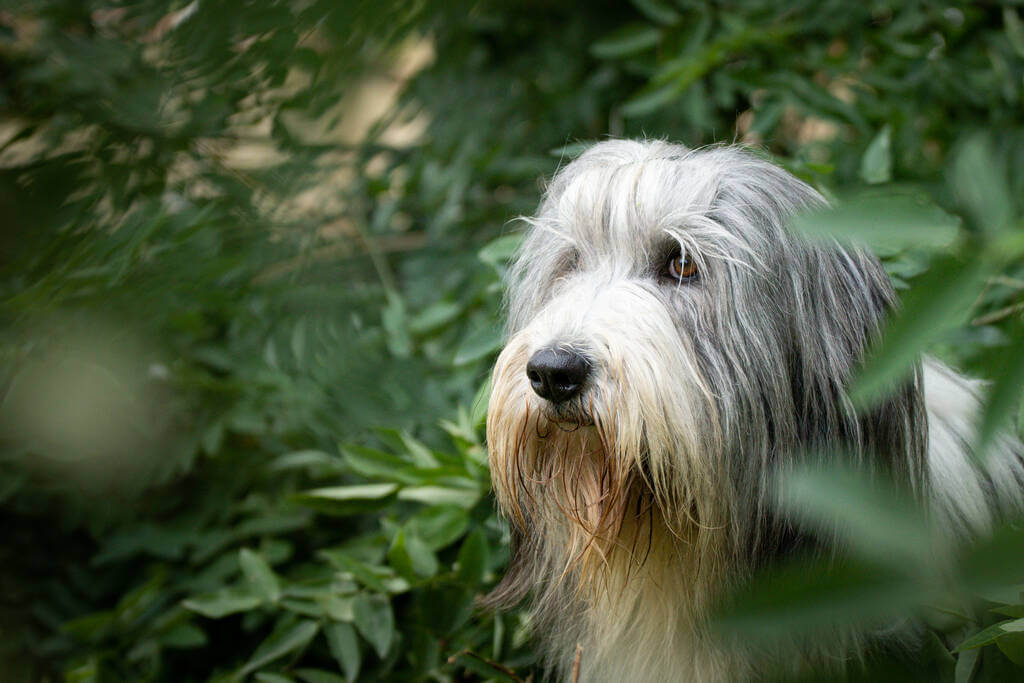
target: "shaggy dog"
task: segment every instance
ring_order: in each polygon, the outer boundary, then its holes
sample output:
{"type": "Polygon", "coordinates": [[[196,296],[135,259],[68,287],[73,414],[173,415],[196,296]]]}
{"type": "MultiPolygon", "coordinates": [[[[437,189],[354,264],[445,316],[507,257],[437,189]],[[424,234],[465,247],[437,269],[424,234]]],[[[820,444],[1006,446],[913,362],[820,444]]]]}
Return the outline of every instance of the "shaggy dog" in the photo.
{"type": "Polygon", "coordinates": [[[868,471],[885,472],[928,499],[939,526],[958,538],[984,533],[1000,517],[1017,512],[1024,478],[1020,442],[1004,434],[986,471],[973,466],[970,450],[979,385],[926,358],[910,380],[867,413],[856,413],[845,392],[853,370],[897,298],[878,260],[866,250],[800,240],[786,228],[792,213],[825,204],[819,193],[782,170],[737,148],[692,150],[662,142],[610,141],[594,145],[554,176],[511,270],[507,343],[494,369],[487,430],[492,477],[500,507],[512,522],[512,565],[490,601],[505,606],[532,595],[534,620],[555,671],[568,678],[578,643],[582,649],[581,681],[739,681],[764,675],[771,660],[812,665],[853,655],[865,644],[855,632],[836,639],[828,652],[800,644],[774,658],[714,639],[707,613],[728,589],[806,540],[773,507],[773,481],[801,452],[848,453],[868,471]]]}

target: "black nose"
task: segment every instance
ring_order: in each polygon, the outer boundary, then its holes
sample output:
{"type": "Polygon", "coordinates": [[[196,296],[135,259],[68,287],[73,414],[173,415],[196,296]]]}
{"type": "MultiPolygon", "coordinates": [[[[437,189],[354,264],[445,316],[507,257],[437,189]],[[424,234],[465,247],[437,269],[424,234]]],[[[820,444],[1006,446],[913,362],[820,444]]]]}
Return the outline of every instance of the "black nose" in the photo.
{"type": "Polygon", "coordinates": [[[587,358],[575,351],[557,348],[545,348],[536,352],[527,364],[527,375],[533,389],[541,397],[557,404],[567,401],[580,393],[584,383],[590,372],[591,366],[587,358]]]}

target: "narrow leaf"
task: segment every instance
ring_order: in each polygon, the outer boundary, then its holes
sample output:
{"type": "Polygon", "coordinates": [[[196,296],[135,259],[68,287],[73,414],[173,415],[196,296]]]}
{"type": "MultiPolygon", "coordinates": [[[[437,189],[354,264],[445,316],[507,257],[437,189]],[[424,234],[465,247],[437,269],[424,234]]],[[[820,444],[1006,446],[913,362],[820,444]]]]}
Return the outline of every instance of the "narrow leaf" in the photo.
{"type": "Polygon", "coordinates": [[[472,402],[470,416],[471,425],[475,428],[479,428],[484,422],[486,418],[492,386],[490,375],[486,380],[481,384],[476,393],[472,402]]]}
{"type": "Polygon", "coordinates": [[[1024,384],[1024,329],[1016,326],[1009,347],[1000,349],[1001,360],[993,381],[988,390],[975,444],[975,450],[979,459],[983,459],[987,448],[1000,430],[1009,420],[1021,395],[1024,384]]]}
{"type": "Polygon", "coordinates": [[[830,566],[798,563],[759,576],[735,596],[732,605],[720,612],[715,623],[726,632],[738,637],[768,641],[787,640],[792,637],[820,637],[821,630],[856,624],[879,623],[917,607],[927,599],[921,587],[913,580],[862,565],[847,563],[830,566]]]}
{"type": "Polygon", "coordinates": [[[961,644],[956,647],[954,651],[957,652],[977,648],[994,642],[997,638],[1005,633],[1002,627],[1005,624],[1011,623],[1012,619],[994,624],[965,639],[961,644]]]}
{"type": "Polygon", "coordinates": [[[473,507],[480,498],[483,492],[478,489],[458,488],[435,486],[421,486],[417,487],[407,487],[397,495],[400,500],[413,501],[431,505],[455,505],[468,509],[473,507]]]}
{"type": "Polygon", "coordinates": [[[959,263],[954,257],[945,257],[935,261],[929,271],[916,281],[904,299],[903,307],[886,325],[880,342],[870,351],[863,367],[850,391],[850,395],[855,404],[865,406],[875,400],[889,387],[908,373],[921,352],[952,329],[965,321],[973,303],[982,289],[986,268],[978,258],[959,263]]]}
{"type": "Polygon", "coordinates": [[[876,184],[890,181],[892,177],[891,129],[887,123],[871,142],[865,152],[861,160],[860,178],[869,184],[876,184]]]}
{"type": "Polygon", "coordinates": [[[605,59],[626,57],[640,53],[657,45],[661,38],[661,32],[658,28],[641,24],[632,24],[620,28],[610,35],[598,41],[591,46],[590,51],[596,57],[605,59]]]}
{"type": "Polygon", "coordinates": [[[265,672],[257,672],[253,678],[260,683],[294,683],[294,679],[280,674],[265,672]]]}
{"type": "Polygon", "coordinates": [[[486,538],[481,529],[476,529],[464,540],[458,555],[458,561],[457,578],[460,583],[470,586],[478,585],[483,581],[488,565],[488,548],[486,538]]]}
{"type": "Polygon", "coordinates": [[[469,333],[456,350],[453,361],[454,366],[462,366],[484,358],[501,348],[503,341],[503,336],[500,326],[492,322],[480,326],[469,333]]]}
{"type": "MultiPolygon", "coordinates": [[[[504,235],[493,240],[483,247],[478,253],[480,260],[490,265],[497,267],[503,264],[511,259],[521,245],[524,238],[524,233],[513,233],[515,234],[504,235]]],[[[593,143],[586,143],[587,146],[593,143]]]]}
{"type": "Polygon", "coordinates": [[[317,669],[311,669],[306,668],[296,670],[295,672],[299,679],[305,683],[345,683],[345,679],[337,674],[328,671],[317,669]]]}
{"type": "Polygon", "coordinates": [[[271,461],[268,466],[271,471],[282,471],[296,469],[321,468],[331,471],[339,472],[343,469],[344,463],[340,458],[321,451],[313,450],[305,450],[284,454],[271,461]]]}
{"type": "Polygon", "coordinates": [[[367,447],[352,444],[341,447],[346,464],[355,472],[370,479],[384,480],[406,484],[420,483],[420,479],[413,473],[412,463],[394,454],[367,447]]]}
{"type": "Polygon", "coordinates": [[[681,86],[676,82],[670,82],[654,87],[649,86],[642,89],[627,100],[621,107],[621,114],[625,117],[640,117],[654,112],[666,106],[678,98],[685,89],[685,86],[681,86]]]}
{"type": "Polygon", "coordinates": [[[244,548],[239,551],[239,562],[242,570],[252,587],[255,594],[272,603],[276,603],[281,598],[281,590],[278,578],[264,558],[250,549],[244,548]]]}
{"type": "Polygon", "coordinates": [[[240,670],[239,675],[244,676],[255,671],[266,664],[295,651],[302,649],[313,639],[319,630],[319,626],[316,622],[308,620],[302,620],[292,624],[282,621],[277,627],[257,649],[247,664],[240,670]]]}
{"type": "Polygon", "coordinates": [[[970,649],[959,653],[955,667],[954,674],[954,683],[970,683],[973,679],[974,673],[976,669],[980,651],[977,649],[970,649]]]}
{"type": "Polygon", "coordinates": [[[668,25],[676,25],[681,18],[679,13],[669,4],[661,0],[631,0],[631,3],[642,13],[650,19],[661,24],[668,25]]]}
{"type": "Polygon", "coordinates": [[[401,574],[411,579],[434,576],[438,569],[438,562],[432,551],[419,539],[413,534],[404,529],[397,531],[391,547],[388,552],[388,558],[392,566],[401,574]]]}
{"type": "Polygon", "coordinates": [[[835,239],[843,243],[857,243],[865,245],[882,254],[894,253],[908,248],[941,249],[951,245],[959,234],[959,220],[921,196],[891,192],[871,192],[848,198],[835,206],[799,214],[792,221],[793,228],[806,237],[814,240],[835,239]]]}
{"type": "Polygon", "coordinates": [[[330,487],[309,490],[291,496],[294,501],[324,513],[344,516],[377,510],[388,505],[394,498],[399,488],[398,484],[388,483],[330,487]]]}
{"type": "Polygon", "coordinates": [[[394,618],[391,607],[386,597],[382,595],[362,593],[356,597],[353,606],[355,625],[359,632],[374,648],[379,657],[384,658],[393,640],[395,629],[394,618]]]}
{"type": "Polygon", "coordinates": [[[424,507],[406,523],[406,527],[426,544],[431,550],[436,551],[450,544],[464,534],[469,522],[469,516],[466,510],[457,506],[439,506],[424,507]]]}
{"type": "Polygon", "coordinates": [[[337,660],[345,674],[345,679],[351,683],[357,680],[361,665],[361,655],[357,637],[354,629],[350,624],[342,622],[335,622],[324,627],[324,632],[327,639],[329,649],[333,657],[337,660]]]}
{"type": "Polygon", "coordinates": [[[989,137],[983,134],[971,136],[960,148],[953,163],[950,181],[952,191],[978,227],[989,232],[996,232],[1009,227],[1013,216],[1013,202],[1004,167],[998,160],[989,137]]]}
{"type": "Polygon", "coordinates": [[[222,591],[194,596],[183,601],[182,605],[186,608],[210,618],[217,619],[228,615],[253,609],[260,606],[263,601],[259,596],[227,589],[222,591]]]}
{"type": "Polygon", "coordinates": [[[1012,632],[997,638],[996,644],[1002,653],[1019,667],[1024,667],[1024,633],[1018,632],[1012,632]]]}
{"type": "Polygon", "coordinates": [[[791,473],[780,482],[780,501],[783,508],[800,519],[825,532],[838,534],[859,556],[898,569],[925,566],[932,554],[931,533],[923,512],[917,508],[908,494],[880,481],[873,481],[862,473],[840,466],[826,468],[816,467],[803,468],[791,473]]]}
{"type": "Polygon", "coordinates": [[[959,558],[959,570],[960,580],[970,589],[983,594],[996,590],[1010,588],[1005,592],[1013,598],[1019,597],[1024,576],[1024,531],[1008,526],[1000,529],[992,535],[975,543],[964,551],[959,558]]]}

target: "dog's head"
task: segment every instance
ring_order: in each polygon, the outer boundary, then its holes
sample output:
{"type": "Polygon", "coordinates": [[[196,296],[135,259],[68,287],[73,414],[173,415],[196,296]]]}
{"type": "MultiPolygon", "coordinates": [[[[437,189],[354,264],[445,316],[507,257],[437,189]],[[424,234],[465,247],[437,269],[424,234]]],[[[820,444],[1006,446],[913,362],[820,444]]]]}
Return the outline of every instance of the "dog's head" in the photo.
{"type": "Polygon", "coordinates": [[[564,574],[607,566],[614,554],[626,556],[626,564],[643,562],[653,527],[665,529],[700,553],[703,547],[749,546],[766,511],[770,476],[792,451],[835,447],[856,453],[885,452],[898,470],[922,455],[917,436],[920,409],[912,386],[868,416],[856,414],[843,392],[851,373],[895,297],[879,261],[864,250],[805,242],[786,228],[792,213],[824,204],[817,192],[785,171],[740,149],[723,147],[695,151],[661,142],[609,141],[593,146],[553,178],[510,272],[508,341],[495,366],[487,429],[493,479],[500,506],[507,512],[521,541],[547,557],[558,547],[564,574]]]}

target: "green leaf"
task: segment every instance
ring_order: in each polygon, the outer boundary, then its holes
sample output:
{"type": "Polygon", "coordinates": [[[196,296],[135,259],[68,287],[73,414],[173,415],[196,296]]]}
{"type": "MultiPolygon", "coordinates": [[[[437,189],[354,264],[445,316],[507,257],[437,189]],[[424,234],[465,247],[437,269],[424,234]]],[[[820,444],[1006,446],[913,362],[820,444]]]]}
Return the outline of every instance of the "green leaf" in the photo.
{"type": "Polygon", "coordinates": [[[470,418],[471,424],[474,428],[478,428],[485,423],[492,387],[490,374],[487,379],[480,385],[475,394],[471,406],[470,418]]]}
{"type": "Polygon", "coordinates": [[[975,257],[961,263],[952,257],[943,257],[934,262],[928,272],[917,280],[904,298],[903,307],[885,326],[881,341],[872,348],[850,391],[851,398],[858,406],[865,406],[878,398],[897,381],[905,377],[923,350],[955,327],[965,322],[973,304],[984,285],[986,265],[975,257]]]}
{"type": "Polygon", "coordinates": [[[422,540],[430,550],[436,551],[450,544],[463,535],[469,523],[469,516],[466,510],[458,506],[444,505],[434,505],[423,508],[405,523],[410,532],[422,540]]]}
{"type": "Polygon", "coordinates": [[[986,450],[1001,429],[1008,423],[1021,396],[1022,387],[1024,387],[1024,328],[1018,324],[1014,326],[1012,337],[1007,347],[1001,348],[998,369],[993,374],[994,379],[988,389],[974,446],[978,459],[984,459],[986,450]]]}
{"type": "Polygon", "coordinates": [[[350,624],[342,622],[335,622],[324,627],[324,631],[330,652],[345,673],[345,679],[351,683],[357,680],[361,665],[361,655],[357,637],[354,629],[350,624]]]}
{"type": "Polygon", "coordinates": [[[259,672],[255,674],[254,678],[261,683],[294,683],[294,679],[283,675],[267,672],[259,672]]]}
{"type": "Polygon", "coordinates": [[[399,500],[412,501],[430,505],[455,505],[468,509],[473,507],[483,494],[480,490],[474,489],[456,488],[436,486],[405,487],[398,495],[399,500]]]}
{"type": "Polygon", "coordinates": [[[403,528],[396,533],[392,544],[388,552],[388,558],[392,566],[401,574],[408,578],[425,577],[433,576],[438,571],[438,562],[436,557],[423,541],[403,528]]]}
{"type": "Polygon", "coordinates": [[[204,631],[196,625],[189,623],[181,623],[159,636],[159,640],[161,645],[165,647],[179,649],[190,649],[204,646],[208,641],[204,631]]]}
{"type": "Polygon", "coordinates": [[[980,652],[978,649],[970,649],[962,652],[958,655],[954,672],[954,683],[970,683],[976,670],[980,652]]]}
{"type": "Polygon", "coordinates": [[[897,569],[928,566],[932,555],[931,531],[926,518],[908,493],[850,468],[835,465],[828,467],[804,467],[790,473],[779,482],[780,501],[784,510],[825,533],[836,533],[856,553],[865,559],[897,569]]]}
{"type": "Polygon", "coordinates": [[[319,623],[308,620],[301,620],[295,623],[288,620],[282,620],[268,637],[261,643],[245,666],[239,671],[239,675],[244,676],[281,657],[306,647],[319,631],[319,623]]]}
{"type": "Polygon", "coordinates": [[[641,117],[659,110],[677,99],[686,88],[676,82],[669,82],[662,85],[650,85],[643,88],[627,100],[620,108],[622,116],[629,118],[641,117]]]}
{"type": "Polygon", "coordinates": [[[1011,225],[1014,213],[1012,195],[1007,180],[1005,167],[998,160],[989,137],[984,134],[976,134],[966,140],[959,149],[952,166],[950,181],[952,191],[977,226],[991,233],[1001,231],[1011,225]]]}
{"type": "Polygon", "coordinates": [[[182,605],[186,608],[210,618],[217,619],[234,613],[252,610],[264,603],[261,597],[247,593],[243,593],[235,589],[225,589],[214,593],[208,593],[194,596],[183,601],[182,605]]]}
{"type": "MultiPolygon", "coordinates": [[[[996,644],[1002,653],[1019,667],[1024,667],[1024,633],[1018,632],[1012,632],[997,638],[996,644]]],[[[1009,631],[1009,624],[1003,628],[1009,631]]]]}
{"type": "Polygon", "coordinates": [[[796,563],[760,574],[733,597],[733,603],[719,612],[716,621],[718,627],[737,637],[768,641],[785,641],[793,637],[813,637],[821,635],[822,629],[883,622],[923,604],[929,597],[919,582],[900,575],[852,562],[842,562],[829,566],[819,563],[796,563]]]}
{"type": "Polygon", "coordinates": [[[447,301],[438,301],[424,309],[409,321],[409,331],[416,335],[423,335],[436,331],[456,319],[464,310],[464,305],[457,302],[447,301]]]}
{"type": "Polygon", "coordinates": [[[630,0],[633,5],[642,13],[650,19],[661,24],[673,26],[677,24],[680,20],[680,14],[669,4],[660,0],[630,0]]]}
{"type": "Polygon", "coordinates": [[[799,214],[792,221],[793,228],[811,240],[835,239],[843,243],[862,243],[882,254],[895,253],[908,248],[927,249],[943,249],[949,247],[959,235],[959,221],[922,196],[889,192],[871,192],[851,197],[830,208],[819,209],[799,214]]]}
{"type": "Polygon", "coordinates": [[[85,662],[65,672],[64,683],[102,683],[103,679],[101,678],[99,660],[97,656],[92,656],[85,662]]]}
{"type": "Polygon", "coordinates": [[[1024,23],[1021,19],[1016,10],[1008,6],[1004,6],[1002,11],[1005,30],[1008,41],[1018,56],[1024,58],[1024,23]]]}
{"type": "Polygon", "coordinates": [[[347,464],[354,472],[371,479],[382,479],[405,484],[412,484],[421,483],[421,477],[414,472],[410,462],[394,454],[367,447],[351,444],[342,447],[342,453],[347,464]]]}
{"type": "Polygon", "coordinates": [[[395,632],[394,618],[390,604],[385,596],[378,594],[362,593],[356,596],[353,606],[356,627],[361,635],[373,646],[379,657],[383,658],[387,653],[393,640],[395,632]]]}
{"type": "Polygon", "coordinates": [[[255,594],[260,596],[263,600],[275,603],[281,598],[281,588],[278,578],[264,558],[250,549],[242,548],[239,552],[239,562],[242,570],[250,584],[255,594]]]}
{"type": "Polygon", "coordinates": [[[307,683],[345,683],[346,679],[334,673],[328,671],[316,669],[310,669],[304,668],[295,671],[296,675],[303,681],[307,683]]]}
{"type": "Polygon", "coordinates": [[[458,581],[464,585],[474,586],[483,582],[488,566],[488,559],[489,550],[484,532],[480,529],[476,529],[464,540],[459,552],[457,561],[458,567],[456,576],[458,581]]]}
{"type": "Polygon", "coordinates": [[[283,471],[295,469],[320,468],[330,471],[338,472],[342,471],[344,464],[342,460],[336,456],[317,450],[305,450],[284,454],[271,461],[268,466],[271,471],[283,471]]]}
{"type": "Polygon", "coordinates": [[[579,156],[598,141],[595,140],[585,140],[571,143],[551,149],[548,153],[551,156],[567,162],[579,156]]]}
{"type": "Polygon", "coordinates": [[[637,54],[652,48],[660,42],[661,32],[658,28],[642,24],[631,24],[622,27],[591,46],[590,51],[596,57],[604,59],[628,57],[637,54]]]}
{"type": "Polygon", "coordinates": [[[1019,598],[1024,578],[1024,573],[1021,569],[1024,565],[1024,531],[1009,526],[1001,528],[989,537],[977,541],[960,554],[958,573],[963,584],[972,590],[984,594],[996,590],[1009,588],[1010,600],[1019,598]]]}
{"type": "MultiPolygon", "coordinates": [[[[326,558],[340,570],[350,573],[358,581],[365,586],[373,590],[384,593],[389,591],[386,575],[379,568],[351,557],[345,549],[339,550],[322,550],[317,553],[326,558]]],[[[387,569],[388,575],[392,575],[391,569],[387,569]]]]}
{"type": "Polygon", "coordinates": [[[1004,623],[1002,627],[1004,631],[1009,632],[1024,632],[1024,618],[1019,618],[1014,620],[1007,623],[1004,623]]]}
{"type": "Polygon", "coordinates": [[[403,445],[409,452],[415,465],[420,468],[438,468],[440,464],[437,459],[426,445],[416,439],[406,432],[402,431],[399,435],[403,445]]]}
{"type": "Polygon", "coordinates": [[[1013,620],[1006,620],[992,625],[967,638],[954,649],[954,652],[958,652],[981,647],[995,642],[997,638],[1005,633],[1002,625],[1012,623],[1013,620]]]}
{"type": "Polygon", "coordinates": [[[293,357],[299,366],[303,366],[305,362],[306,344],[306,332],[307,324],[305,318],[300,318],[296,323],[293,329],[290,341],[293,357]]]}
{"type": "Polygon", "coordinates": [[[388,348],[392,354],[399,358],[406,358],[411,354],[412,346],[408,326],[409,322],[404,301],[400,295],[393,291],[388,291],[388,304],[382,309],[381,316],[383,326],[387,334],[387,342],[388,348]]]}
{"type": "Polygon", "coordinates": [[[488,356],[501,348],[503,341],[503,334],[499,325],[495,322],[489,322],[478,327],[468,334],[456,350],[453,360],[453,366],[463,366],[488,356]]]}
{"type": "Polygon", "coordinates": [[[386,483],[319,488],[293,494],[292,499],[296,502],[326,514],[345,516],[374,511],[387,506],[393,501],[399,489],[398,484],[386,483]]]}
{"type": "Polygon", "coordinates": [[[497,662],[490,661],[470,651],[461,651],[452,656],[449,661],[462,668],[477,675],[475,677],[463,676],[465,678],[476,680],[496,681],[504,683],[518,683],[521,679],[509,674],[509,670],[497,662]]]}
{"type": "Polygon", "coordinates": [[[884,183],[890,181],[892,177],[891,130],[890,124],[885,124],[867,148],[861,160],[860,173],[860,178],[869,184],[884,183]]]}
{"type": "Polygon", "coordinates": [[[512,234],[504,235],[493,240],[486,245],[477,253],[480,260],[494,267],[498,267],[511,260],[521,245],[526,233],[514,233],[512,234]]]}

